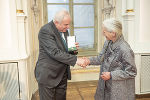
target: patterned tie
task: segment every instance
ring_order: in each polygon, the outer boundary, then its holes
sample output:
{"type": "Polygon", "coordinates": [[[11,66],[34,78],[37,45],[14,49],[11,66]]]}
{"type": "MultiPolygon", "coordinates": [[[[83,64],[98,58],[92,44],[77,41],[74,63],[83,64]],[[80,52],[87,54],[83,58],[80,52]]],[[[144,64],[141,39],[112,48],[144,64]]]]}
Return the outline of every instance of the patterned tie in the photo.
{"type": "Polygon", "coordinates": [[[64,44],[66,50],[68,51],[68,47],[66,41],[63,37],[62,34],[64,33],[60,32],[61,37],[64,44]]]}

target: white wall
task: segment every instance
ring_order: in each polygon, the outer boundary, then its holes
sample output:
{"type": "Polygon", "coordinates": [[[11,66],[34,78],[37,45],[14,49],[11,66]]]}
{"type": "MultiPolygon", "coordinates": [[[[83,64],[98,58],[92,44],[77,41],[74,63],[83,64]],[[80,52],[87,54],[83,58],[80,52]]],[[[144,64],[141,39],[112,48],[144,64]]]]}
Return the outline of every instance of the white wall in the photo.
{"type": "Polygon", "coordinates": [[[135,35],[136,39],[135,42],[136,40],[135,45],[135,53],[150,53],[150,12],[149,14],[150,10],[149,12],[150,7],[149,4],[150,4],[150,0],[137,0],[137,1],[135,0],[136,2],[135,8],[136,12],[135,21],[135,35]]]}
{"type": "Polygon", "coordinates": [[[150,3],[150,0],[141,0],[140,3],[140,25],[139,23],[140,29],[139,38],[139,42],[145,42],[143,43],[150,42],[150,5],[149,7],[150,3]]]}
{"type": "Polygon", "coordinates": [[[135,32],[134,36],[135,36],[133,41],[135,41],[134,44],[135,60],[137,68],[136,85],[136,94],[144,94],[149,93],[150,89],[150,86],[147,84],[150,82],[149,75],[149,71],[150,69],[149,64],[150,58],[149,60],[150,52],[150,15],[149,10],[150,8],[149,3],[150,5],[150,0],[135,0],[135,22],[134,27],[135,25],[134,32],[135,32]]]}
{"type": "MultiPolygon", "coordinates": [[[[25,24],[26,24],[25,20],[26,16],[22,13],[16,13],[16,10],[17,0],[1,0],[0,3],[0,23],[0,63],[4,63],[7,65],[9,65],[9,63],[17,63],[16,66],[12,66],[15,67],[16,67],[16,72],[17,72],[19,77],[17,77],[19,82],[19,84],[18,86],[20,90],[20,98],[22,98],[22,100],[29,100],[29,89],[28,80],[27,63],[27,58],[28,58],[26,50],[26,37],[25,24]]],[[[0,74],[2,72],[8,72],[9,69],[7,68],[4,70],[0,70],[0,74]]],[[[7,78],[5,77],[1,76],[4,78],[7,78]]],[[[6,89],[8,88],[7,86],[6,89]]]]}
{"type": "Polygon", "coordinates": [[[15,0],[2,0],[0,3],[0,8],[1,6],[0,11],[1,15],[0,16],[0,24],[1,22],[0,27],[0,61],[5,60],[10,60],[17,56],[17,41],[16,36],[17,30],[16,26],[17,28],[16,19],[16,11],[15,0]]]}

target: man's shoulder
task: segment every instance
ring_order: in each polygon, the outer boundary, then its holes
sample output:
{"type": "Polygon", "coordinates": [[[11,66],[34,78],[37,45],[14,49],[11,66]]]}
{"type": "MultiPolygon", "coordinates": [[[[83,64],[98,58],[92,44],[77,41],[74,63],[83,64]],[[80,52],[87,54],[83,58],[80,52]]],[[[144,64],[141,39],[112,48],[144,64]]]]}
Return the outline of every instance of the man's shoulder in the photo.
{"type": "Polygon", "coordinates": [[[41,27],[40,32],[43,31],[48,31],[48,32],[52,30],[52,23],[50,22],[46,24],[41,27]]]}
{"type": "Polygon", "coordinates": [[[45,24],[40,28],[42,29],[51,28],[52,27],[52,23],[50,22],[46,24],[45,24]]]}

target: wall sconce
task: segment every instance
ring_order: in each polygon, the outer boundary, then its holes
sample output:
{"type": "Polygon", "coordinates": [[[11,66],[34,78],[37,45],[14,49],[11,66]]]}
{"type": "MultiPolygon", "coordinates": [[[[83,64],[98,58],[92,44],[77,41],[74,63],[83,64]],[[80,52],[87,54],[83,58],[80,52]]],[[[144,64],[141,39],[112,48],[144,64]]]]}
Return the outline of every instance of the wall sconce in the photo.
{"type": "Polygon", "coordinates": [[[127,8],[126,13],[134,12],[134,9],[128,9],[127,8]]]}
{"type": "Polygon", "coordinates": [[[22,11],[24,10],[16,10],[16,13],[21,14],[25,13],[22,11]]]}

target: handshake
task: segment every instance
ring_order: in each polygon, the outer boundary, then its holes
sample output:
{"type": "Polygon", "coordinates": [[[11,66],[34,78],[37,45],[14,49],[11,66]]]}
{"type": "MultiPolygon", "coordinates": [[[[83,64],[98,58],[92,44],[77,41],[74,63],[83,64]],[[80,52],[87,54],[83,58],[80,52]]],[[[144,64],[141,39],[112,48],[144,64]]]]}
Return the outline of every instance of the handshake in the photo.
{"type": "Polygon", "coordinates": [[[90,64],[90,62],[89,58],[83,57],[81,58],[77,58],[77,60],[76,64],[84,68],[86,68],[86,66],[90,64]]]}

